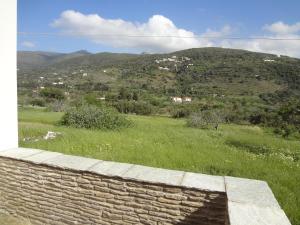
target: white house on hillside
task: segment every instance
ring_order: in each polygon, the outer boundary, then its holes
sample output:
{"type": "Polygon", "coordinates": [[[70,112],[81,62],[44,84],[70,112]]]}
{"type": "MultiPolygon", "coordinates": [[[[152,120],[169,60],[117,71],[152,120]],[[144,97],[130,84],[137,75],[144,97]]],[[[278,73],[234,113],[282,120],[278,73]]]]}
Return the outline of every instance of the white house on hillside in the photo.
{"type": "Polygon", "coordinates": [[[184,102],[191,102],[192,101],[191,97],[183,97],[182,100],[184,102]]]}
{"type": "Polygon", "coordinates": [[[264,62],[275,62],[275,60],[271,59],[264,59],[264,62]]]}
{"type": "Polygon", "coordinates": [[[173,96],[175,97],[171,97],[171,100],[176,103],[191,102],[192,101],[191,97],[183,97],[173,96]]]}
{"type": "Polygon", "coordinates": [[[103,97],[98,97],[97,100],[105,101],[104,100],[106,99],[104,95],[103,97]]]}
{"type": "Polygon", "coordinates": [[[175,97],[171,97],[171,100],[176,103],[182,103],[182,98],[181,97],[173,96],[175,97]]]}

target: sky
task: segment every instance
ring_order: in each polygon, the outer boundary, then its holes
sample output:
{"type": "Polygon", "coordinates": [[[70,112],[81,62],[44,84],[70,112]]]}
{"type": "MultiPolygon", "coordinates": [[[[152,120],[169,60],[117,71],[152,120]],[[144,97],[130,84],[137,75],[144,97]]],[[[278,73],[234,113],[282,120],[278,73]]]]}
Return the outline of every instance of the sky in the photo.
{"type": "Polygon", "coordinates": [[[300,0],[251,0],[246,1],[234,0],[209,0],[205,1],[193,0],[67,0],[18,0],[18,50],[64,52],[72,52],[84,49],[91,52],[124,52],[139,53],[143,52],[154,53],[170,52],[189,48],[208,47],[218,47],[244,49],[252,51],[286,55],[300,58],[300,0]]]}

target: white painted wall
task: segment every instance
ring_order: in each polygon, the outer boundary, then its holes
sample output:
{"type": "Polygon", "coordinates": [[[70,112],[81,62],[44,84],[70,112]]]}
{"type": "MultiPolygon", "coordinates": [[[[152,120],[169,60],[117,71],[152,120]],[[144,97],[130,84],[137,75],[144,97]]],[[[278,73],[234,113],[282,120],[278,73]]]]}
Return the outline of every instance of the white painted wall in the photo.
{"type": "Polygon", "coordinates": [[[18,147],[18,140],[17,117],[17,90],[16,67],[16,30],[17,2],[16,0],[1,0],[0,7],[0,150],[5,149],[11,148],[18,147]]]}

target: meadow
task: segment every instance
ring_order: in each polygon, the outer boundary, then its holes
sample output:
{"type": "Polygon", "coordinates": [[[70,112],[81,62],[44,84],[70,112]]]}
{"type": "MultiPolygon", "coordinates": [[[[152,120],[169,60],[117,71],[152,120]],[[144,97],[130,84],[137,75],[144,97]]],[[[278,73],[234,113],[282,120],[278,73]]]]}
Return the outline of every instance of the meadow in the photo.
{"type": "Polygon", "coordinates": [[[217,175],[225,175],[263,180],[267,181],[284,211],[294,225],[300,225],[300,141],[294,138],[286,139],[274,134],[270,129],[254,126],[227,124],[220,126],[218,130],[209,129],[205,130],[187,127],[185,120],[162,117],[129,115],[128,118],[133,121],[134,126],[117,131],[103,131],[71,128],[57,125],[63,113],[48,112],[41,108],[20,108],[19,113],[19,144],[23,147],[43,149],[67,154],[83,156],[106,160],[131,163],[164,168],[188,171],[217,175]],[[49,140],[42,139],[48,131],[60,132],[56,139],[49,140]]]}

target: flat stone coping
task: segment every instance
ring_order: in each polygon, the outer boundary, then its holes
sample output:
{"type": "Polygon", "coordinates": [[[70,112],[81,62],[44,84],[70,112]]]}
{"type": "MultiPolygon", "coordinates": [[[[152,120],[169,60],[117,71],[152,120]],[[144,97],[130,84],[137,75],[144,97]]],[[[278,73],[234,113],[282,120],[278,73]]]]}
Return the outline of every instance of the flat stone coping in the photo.
{"type": "Polygon", "coordinates": [[[138,165],[98,160],[84,157],[67,155],[60,153],[34,149],[22,148],[13,148],[15,149],[0,150],[0,157],[9,158],[29,162],[36,164],[41,164],[61,168],[95,173],[101,175],[114,177],[150,183],[160,184],[190,188],[211,192],[221,192],[226,193],[228,202],[228,212],[231,225],[291,225],[283,210],[280,207],[267,183],[263,181],[248,179],[223,176],[215,176],[203,174],[156,168],[138,165]]]}

